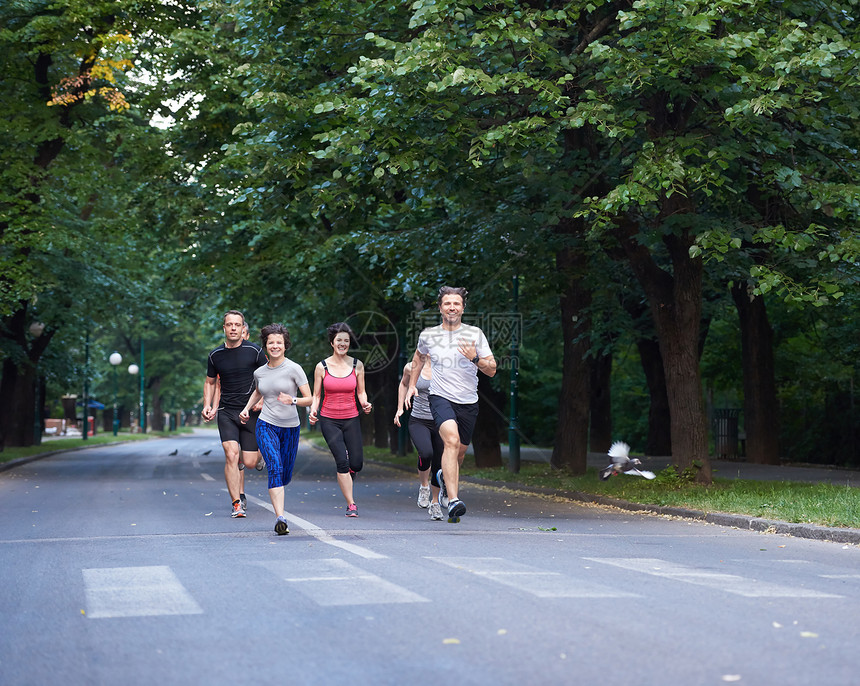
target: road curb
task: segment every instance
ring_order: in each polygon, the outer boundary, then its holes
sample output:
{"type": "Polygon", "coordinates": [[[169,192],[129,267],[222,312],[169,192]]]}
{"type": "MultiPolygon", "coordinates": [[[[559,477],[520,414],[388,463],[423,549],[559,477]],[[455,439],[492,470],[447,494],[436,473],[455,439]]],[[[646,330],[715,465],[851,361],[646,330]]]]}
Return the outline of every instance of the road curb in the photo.
{"type": "MultiPolygon", "coordinates": [[[[554,496],[582,502],[609,506],[632,512],[640,512],[696,520],[722,526],[765,533],[779,534],[808,539],[860,545],[860,529],[841,527],[829,527],[811,524],[785,522],[742,515],[704,511],[672,506],[662,506],[636,503],[600,495],[577,491],[520,485],[512,485],[507,483],[472,477],[462,477],[462,481],[506,490],[554,496]]],[[[413,473],[415,468],[376,460],[365,460],[369,463],[386,466],[413,473]]]]}
{"type": "Polygon", "coordinates": [[[633,512],[645,512],[659,515],[672,516],[708,522],[712,524],[753,531],[787,535],[795,537],[860,545],[860,529],[840,527],[831,527],[802,523],[794,523],[735,514],[711,512],[672,506],[662,506],[629,502],[619,499],[589,493],[537,487],[520,486],[512,487],[504,483],[466,477],[465,481],[529,492],[548,494],[584,502],[606,505],[633,512]]]}

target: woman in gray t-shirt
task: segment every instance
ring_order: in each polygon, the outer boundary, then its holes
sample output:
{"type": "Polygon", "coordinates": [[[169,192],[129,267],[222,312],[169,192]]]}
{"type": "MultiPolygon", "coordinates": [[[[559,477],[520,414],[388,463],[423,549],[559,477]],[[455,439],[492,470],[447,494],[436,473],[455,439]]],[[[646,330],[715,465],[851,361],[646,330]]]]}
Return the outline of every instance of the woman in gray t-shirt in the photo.
{"type": "Polygon", "coordinates": [[[305,373],[299,365],[284,356],[290,347],[289,331],[282,324],[269,324],[261,330],[261,340],[269,362],[253,371],[256,388],[239,417],[243,423],[249,420],[251,408],[262,398],[263,406],[256,424],[256,440],[267,466],[269,495],[276,515],[275,532],[279,535],[289,534],[288,524],[284,514],[284,487],[291,481],[299,441],[300,423],[296,406],[309,407],[312,401],[311,391],[305,373]]]}
{"type": "MultiPolygon", "coordinates": [[[[412,404],[408,427],[409,434],[418,454],[418,474],[420,483],[417,503],[419,507],[428,508],[431,520],[442,520],[441,501],[439,496],[440,488],[437,473],[441,466],[441,458],[444,446],[430,411],[428,393],[432,377],[430,361],[428,358],[415,385],[419,393],[412,398],[412,404]]],[[[394,424],[400,427],[400,418],[404,411],[404,402],[411,377],[412,361],[405,365],[401,382],[398,388],[398,408],[394,418],[394,424]]]]}

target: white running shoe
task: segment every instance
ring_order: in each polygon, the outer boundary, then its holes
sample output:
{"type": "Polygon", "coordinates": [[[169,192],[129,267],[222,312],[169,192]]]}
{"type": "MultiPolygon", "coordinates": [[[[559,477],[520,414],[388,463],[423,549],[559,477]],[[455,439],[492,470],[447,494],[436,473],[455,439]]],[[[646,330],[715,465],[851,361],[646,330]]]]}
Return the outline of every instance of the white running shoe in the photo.
{"type": "Polygon", "coordinates": [[[443,518],[442,509],[438,502],[432,502],[429,507],[429,515],[431,520],[436,521],[441,521],[443,518]]]}
{"type": "Polygon", "coordinates": [[[419,486],[418,498],[417,503],[419,507],[423,508],[427,508],[430,506],[431,496],[431,490],[429,486],[419,486]]]}
{"type": "Polygon", "coordinates": [[[233,503],[231,513],[231,517],[236,518],[242,518],[246,517],[246,509],[244,505],[241,501],[242,500],[238,500],[233,503]]]}

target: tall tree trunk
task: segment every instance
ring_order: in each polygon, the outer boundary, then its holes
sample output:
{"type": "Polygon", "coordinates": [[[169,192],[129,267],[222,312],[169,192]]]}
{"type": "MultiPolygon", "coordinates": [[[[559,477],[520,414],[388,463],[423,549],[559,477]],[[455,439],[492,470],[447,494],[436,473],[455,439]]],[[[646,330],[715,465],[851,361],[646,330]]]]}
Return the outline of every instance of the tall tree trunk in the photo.
{"type": "Polygon", "coordinates": [[[386,368],[370,372],[366,368],[365,382],[368,399],[374,407],[366,426],[373,432],[365,437],[365,444],[374,446],[383,449],[391,449],[390,439],[391,433],[389,425],[393,425],[392,419],[395,413],[390,396],[390,388],[396,388],[396,381],[392,378],[391,371],[395,366],[390,363],[386,368]]]}
{"type": "Polygon", "coordinates": [[[3,363],[3,376],[0,385],[0,417],[2,417],[2,431],[5,447],[24,447],[34,445],[35,401],[35,370],[29,363],[17,367],[12,360],[6,359],[3,363]]]}
{"type": "Polygon", "coordinates": [[[736,282],[732,287],[731,292],[738,312],[740,324],[744,398],[744,423],[746,435],[746,450],[748,459],[754,463],[780,465],[779,446],[779,418],[775,374],[773,331],[769,323],[764,300],[761,296],[751,295],[746,282],[736,282]]]}
{"type": "Polygon", "coordinates": [[[587,261],[582,250],[569,245],[559,249],[556,254],[556,268],[565,279],[566,285],[560,299],[563,341],[562,382],[558,405],[558,417],[551,463],[554,468],[568,470],[575,474],[584,474],[587,466],[588,433],[589,425],[589,364],[588,360],[590,323],[588,309],[591,303],[591,293],[586,282],[587,261]]]}
{"type": "Polygon", "coordinates": [[[161,377],[156,376],[149,379],[148,386],[151,396],[151,410],[150,414],[151,428],[154,431],[164,431],[164,419],[160,391],[161,377]]]}
{"type": "MultiPolygon", "coordinates": [[[[671,440],[671,423],[664,368],[658,341],[655,336],[653,318],[650,313],[650,308],[637,292],[633,297],[627,297],[622,300],[622,305],[630,316],[633,324],[641,365],[649,392],[649,407],[647,436],[644,451],[647,456],[670,456],[672,451],[671,440]]],[[[613,250],[609,254],[619,263],[625,256],[622,251],[613,250]]]]}
{"type": "Polygon", "coordinates": [[[473,437],[473,444],[476,466],[480,468],[490,468],[502,466],[500,435],[502,427],[504,394],[494,388],[489,377],[479,372],[478,379],[479,411],[473,437]]]}
{"type": "MultiPolygon", "coordinates": [[[[703,266],[700,258],[690,258],[689,250],[693,243],[690,232],[679,227],[663,238],[671,261],[672,273],[659,268],[647,247],[638,242],[636,224],[628,221],[619,231],[619,238],[634,271],[648,298],[658,337],[665,374],[671,422],[672,462],[680,471],[698,466],[697,481],[710,484],[712,475],[708,451],[708,434],[699,363],[699,351],[702,302],[702,284],[703,266]]],[[[664,202],[664,214],[668,216],[689,213],[689,208],[684,207],[685,200],[675,200],[677,194],[664,202]]]]}
{"type": "Polygon", "coordinates": [[[611,351],[591,357],[590,382],[590,430],[589,443],[591,452],[608,452],[612,442],[611,393],[610,385],[613,357],[611,351]]]}
{"type": "Polygon", "coordinates": [[[652,338],[639,336],[636,343],[649,392],[649,407],[648,432],[645,448],[645,454],[651,456],[668,456],[672,454],[671,431],[671,421],[664,368],[658,342],[652,338]]]}
{"type": "MultiPolygon", "coordinates": [[[[383,395],[384,399],[385,414],[377,425],[380,436],[377,443],[378,447],[387,448],[393,453],[398,449],[397,428],[392,421],[397,409],[397,390],[400,382],[403,366],[399,364],[399,348],[396,336],[388,338],[386,351],[387,357],[390,361],[383,371],[383,376],[385,387],[383,395]]],[[[396,326],[392,319],[392,327],[396,326]]]]}
{"type": "MultiPolygon", "coordinates": [[[[36,422],[42,422],[36,411],[37,366],[56,330],[46,328],[38,335],[34,336],[29,333],[31,318],[27,302],[23,302],[18,310],[3,319],[0,336],[6,356],[3,361],[2,378],[0,382],[0,447],[25,447],[34,444],[36,422]]],[[[44,405],[44,397],[39,402],[44,405]]]]}

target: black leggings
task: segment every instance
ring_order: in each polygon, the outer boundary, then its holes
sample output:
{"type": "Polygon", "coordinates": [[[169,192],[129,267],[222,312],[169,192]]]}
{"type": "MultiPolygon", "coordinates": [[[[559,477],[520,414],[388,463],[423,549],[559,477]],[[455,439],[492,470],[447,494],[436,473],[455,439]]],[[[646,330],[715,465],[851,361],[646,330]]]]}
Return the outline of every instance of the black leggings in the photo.
{"type": "Polygon", "coordinates": [[[327,444],[335,459],[337,472],[339,473],[360,472],[363,466],[363,447],[360,421],[359,416],[347,419],[335,419],[319,416],[320,427],[327,444]]]}
{"type": "Polygon", "coordinates": [[[410,437],[418,453],[418,468],[421,472],[431,468],[431,482],[434,486],[438,486],[436,474],[441,467],[441,461],[444,445],[434,421],[430,419],[423,419],[410,417],[408,427],[410,437]]]}

